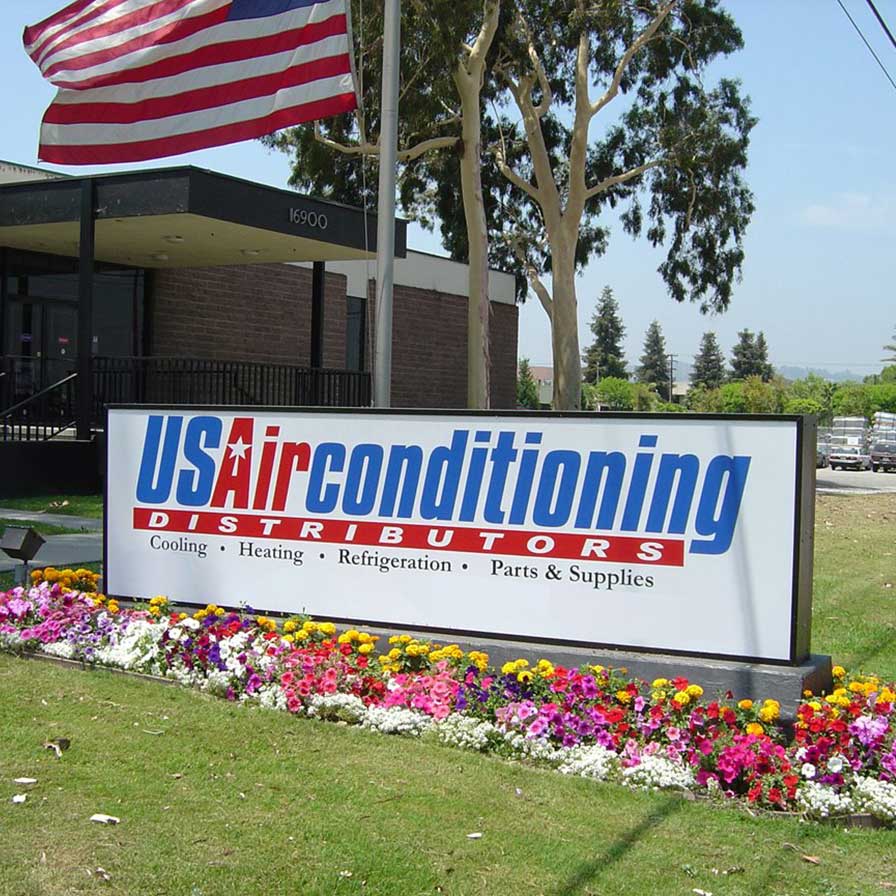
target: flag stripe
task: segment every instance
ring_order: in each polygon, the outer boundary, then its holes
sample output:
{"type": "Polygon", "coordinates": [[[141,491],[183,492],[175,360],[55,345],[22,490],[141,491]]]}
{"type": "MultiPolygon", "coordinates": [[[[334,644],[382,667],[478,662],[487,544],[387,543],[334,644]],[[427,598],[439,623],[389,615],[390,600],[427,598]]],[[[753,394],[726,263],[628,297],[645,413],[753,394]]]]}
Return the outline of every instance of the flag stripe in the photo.
{"type": "Polygon", "coordinates": [[[155,0],[157,1],[141,8],[128,11],[117,17],[112,17],[79,31],[60,36],[60,41],[50,44],[37,57],[38,64],[49,67],[53,60],[61,61],[83,52],[85,46],[95,42],[108,43],[110,38],[118,44],[124,43],[130,34],[135,37],[148,32],[159,33],[186,17],[199,17],[190,12],[190,7],[196,8],[191,0],[155,0]]]}
{"type": "Polygon", "coordinates": [[[227,85],[247,77],[258,77],[284,70],[298,64],[341,54],[347,57],[348,41],[344,31],[335,30],[332,35],[296,48],[290,48],[280,53],[249,60],[243,65],[241,61],[206,65],[150,81],[98,87],[90,90],[59,90],[52,107],[69,106],[134,105],[156,98],[170,98],[194,89],[227,85]]]}
{"type": "Polygon", "coordinates": [[[202,111],[245,100],[267,96],[284,88],[293,87],[323,78],[351,74],[348,60],[344,54],[297,65],[277,73],[185,92],[174,96],[150,99],[139,103],[65,104],[52,104],[44,117],[44,122],[50,124],[70,124],[103,123],[129,124],[160,119],[183,113],[202,111]]]}
{"type": "Polygon", "coordinates": [[[26,27],[23,36],[23,41],[28,54],[33,56],[34,44],[42,38],[50,34],[54,34],[72,24],[73,19],[77,25],[77,17],[82,13],[87,18],[102,14],[105,7],[111,3],[117,5],[129,0],[83,0],[76,0],[62,10],[33,26],[26,27]]]}
{"type": "Polygon", "coordinates": [[[104,48],[89,52],[78,52],[46,66],[44,76],[55,83],[54,75],[60,72],[76,72],[101,64],[111,62],[144,49],[149,49],[175,43],[196,34],[201,34],[211,26],[225,22],[227,18],[227,7],[223,6],[204,14],[184,19],[175,23],[170,23],[154,30],[136,28],[137,34],[124,42],[116,45],[110,45],[108,41],[97,41],[96,46],[104,48]]]}
{"type": "Polygon", "coordinates": [[[309,121],[353,110],[357,102],[355,93],[351,92],[299,104],[253,120],[230,123],[193,133],[121,144],[40,144],[40,160],[55,164],[107,164],[144,161],[261,137],[301,121],[309,121]]]}
{"type": "Polygon", "coordinates": [[[152,159],[258,137],[301,122],[349,111],[357,106],[346,0],[98,0],[72,4],[41,24],[26,30],[25,40],[32,59],[59,89],[42,122],[40,158],[58,164],[104,164],[152,159]]]}
{"type": "MultiPolygon", "coordinates": [[[[37,64],[43,65],[48,55],[59,51],[86,38],[81,36],[94,33],[99,29],[107,28],[110,23],[114,24],[129,15],[144,15],[160,2],[158,0],[111,0],[105,8],[93,11],[76,22],[59,29],[38,46],[29,49],[30,54],[37,64]]],[[[191,0],[172,0],[179,5],[183,5],[191,0]]]]}
{"type": "Polygon", "coordinates": [[[139,50],[131,58],[122,59],[112,52],[108,58],[91,57],[80,70],[68,70],[50,79],[58,86],[75,89],[88,89],[106,84],[117,84],[147,80],[229,59],[246,58],[278,52],[298,42],[307,42],[302,36],[303,29],[309,29],[309,34],[330,35],[337,26],[346,34],[348,25],[344,12],[345,6],[343,0],[328,0],[308,10],[249,23],[224,21],[211,24],[206,30],[198,29],[192,34],[180,33],[180,40],[169,43],[162,43],[139,50]],[[179,65],[154,71],[152,64],[177,56],[182,57],[179,65]],[[338,15],[338,22],[322,27],[323,21],[338,15]],[[209,55],[206,50],[221,46],[220,53],[209,55]],[[196,56],[195,64],[190,64],[190,56],[196,56]],[[201,60],[196,54],[203,54],[201,60]]]}
{"type": "Polygon", "coordinates": [[[46,122],[42,128],[41,143],[58,143],[63,141],[79,144],[87,142],[91,135],[101,135],[100,143],[125,143],[145,141],[158,137],[170,137],[208,130],[227,122],[258,119],[268,112],[297,105],[305,99],[320,100],[332,94],[348,92],[352,88],[345,74],[315,80],[297,87],[287,87],[273,95],[246,99],[222,106],[171,115],[167,117],[124,124],[80,123],[58,125],[46,122]]]}

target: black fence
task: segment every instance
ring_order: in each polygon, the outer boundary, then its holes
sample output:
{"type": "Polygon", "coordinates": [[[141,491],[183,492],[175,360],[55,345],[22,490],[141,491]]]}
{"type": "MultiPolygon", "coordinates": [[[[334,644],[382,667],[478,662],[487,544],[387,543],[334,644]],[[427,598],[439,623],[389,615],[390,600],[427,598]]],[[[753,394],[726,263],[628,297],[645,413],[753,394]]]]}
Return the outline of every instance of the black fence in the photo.
{"type": "MultiPolygon", "coordinates": [[[[77,394],[77,374],[71,374],[58,382],[6,408],[0,408],[0,442],[21,441],[46,441],[72,428],[75,422],[77,394]]],[[[5,377],[0,380],[1,385],[5,377]]]]}
{"type": "MultiPolygon", "coordinates": [[[[364,372],[307,368],[287,365],[175,358],[118,358],[96,357],[92,359],[94,395],[92,429],[103,428],[107,404],[158,404],[359,407],[369,406],[371,398],[370,374],[364,372]]],[[[71,374],[39,391],[30,391],[27,367],[16,363],[16,359],[0,359],[0,441],[37,441],[51,439],[63,433],[73,434],[79,385],[77,374],[71,374]]]]}
{"type": "Polygon", "coordinates": [[[98,357],[93,360],[95,401],[98,416],[106,405],[117,403],[295,406],[358,407],[369,406],[371,398],[370,374],[364,372],[322,369],[252,362],[153,357],[115,358],[98,357]]]}

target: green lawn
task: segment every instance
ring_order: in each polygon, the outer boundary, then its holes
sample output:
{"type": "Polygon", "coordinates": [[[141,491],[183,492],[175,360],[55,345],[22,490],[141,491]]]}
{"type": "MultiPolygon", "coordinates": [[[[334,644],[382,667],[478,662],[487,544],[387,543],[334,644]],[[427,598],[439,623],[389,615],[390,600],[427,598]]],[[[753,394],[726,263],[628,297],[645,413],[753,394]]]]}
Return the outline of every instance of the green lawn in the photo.
{"type": "Polygon", "coordinates": [[[0,535],[2,535],[7,526],[15,526],[29,528],[33,528],[41,534],[46,535],[80,534],[88,530],[80,527],[76,528],[46,523],[42,521],[28,521],[5,518],[0,518],[0,535]]]}
{"type": "MultiPolygon", "coordinates": [[[[404,896],[419,894],[518,894],[628,896],[709,893],[719,896],[847,896],[896,891],[896,831],[835,828],[778,816],[753,817],[742,809],[684,800],[676,795],[636,793],[443,747],[232,705],[192,692],[95,670],[84,673],[0,655],[0,896],[50,896],[93,893],[210,896],[341,894],[404,896]],[[10,803],[19,775],[39,779],[24,806],[10,803]],[[60,735],[71,739],[72,747],[58,760],[41,744],[60,735]],[[119,827],[106,827],[88,822],[97,811],[122,817],[119,827]],[[100,866],[112,877],[107,883],[95,876],[100,866]]],[[[817,512],[814,650],[833,654],[837,662],[896,678],[896,496],[820,497],[817,512]]]]}
{"type": "Polygon", "coordinates": [[[820,496],[816,505],[816,527],[812,646],[814,652],[831,654],[842,665],[896,679],[896,493],[864,496],[820,496]]]}
{"type": "Polygon", "coordinates": [[[103,515],[103,495],[73,496],[62,496],[54,495],[29,498],[0,498],[0,507],[11,509],[77,516],[100,519],[103,515]]]}
{"type": "Polygon", "coordinates": [[[458,894],[615,894],[742,894],[842,896],[888,892],[896,882],[896,831],[843,830],[687,801],[675,795],[636,793],[446,748],[228,704],[195,693],[97,671],[86,674],[0,655],[0,895],[7,896],[108,893],[201,896],[271,894],[458,894]],[[19,775],[38,778],[24,806],[10,803],[19,775]],[[62,735],[72,746],[58,761],[41,743],[62,735]],[[117,828],[88,822],[98,811],[122,818],[117,828]],[[100,866],[110,874],[109,883],[88,875],[100,866]]]}

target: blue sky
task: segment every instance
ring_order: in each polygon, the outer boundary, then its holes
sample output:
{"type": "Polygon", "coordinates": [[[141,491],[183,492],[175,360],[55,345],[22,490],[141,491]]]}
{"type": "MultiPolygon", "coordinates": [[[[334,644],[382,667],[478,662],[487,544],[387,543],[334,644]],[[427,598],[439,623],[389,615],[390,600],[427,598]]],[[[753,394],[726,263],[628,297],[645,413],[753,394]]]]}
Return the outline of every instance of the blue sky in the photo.
{"type": "MultiPolygon", "coordinates": [[[[587,325],[602,287],[608,283],[616,293],[627,329],[626,346],[630,366],[637,362],[646,328],[654,317],[662,324],[669,351],[691,361],[703,330],[714,329],[727,355],[739,329],[765,330],[773,364],[847,369],[863,374],[879,370],[883,343],[891,341],[896,325],[896,93],[834,0],[725,0],[744,33],[745,50],[716,67],[718,72],[741,78],[759,121],[752,138],[748,176],[758,207],[747,235],[745,272],[726,315],[704,318],[693,305],[677,305],[668,297],[656,269],[663,256],[643,240],[633,241],[616,228],[607,254],[589,265],[577,284],[582,344],[589,340],[587,325]]],[[[61,8],[65,0],[6,1],[0,11],[0,77],[5,123],[0,140],[0,158],[35,165],[40,116],[54,93],[21,49],[21,30],[61,8]]],[[[191,164],[283,187],[289,174],[286,156],[270,153],[255,142],[180,156],[145,166],[191,164]]],[[[520,354],[539,364],[551,363],[548,318],[533,298],[520,310],[520,354]]],[[[895,80],[896,54],[863,0],[843,0],[895,80]]],[[[441,252],[437,238],[413,226],[409,242],[413,248],[441,252]]],[[[896,28],[896,0],[875,0],[892,31],[896,28]]],[[[76,173],[91,169],[60,169],[76,173]]]]}

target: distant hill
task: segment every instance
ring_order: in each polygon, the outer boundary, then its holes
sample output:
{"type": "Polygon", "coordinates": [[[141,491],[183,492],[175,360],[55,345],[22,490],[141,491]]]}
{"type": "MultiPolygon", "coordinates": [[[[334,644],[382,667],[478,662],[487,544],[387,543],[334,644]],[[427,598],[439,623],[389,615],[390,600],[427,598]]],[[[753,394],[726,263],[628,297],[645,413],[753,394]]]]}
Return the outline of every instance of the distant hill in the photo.
{"type": "Polygon", "coordinates": [[[866,374],[846,370],[833,372],[827,369],[808,367],[783,366],[775,368],[777,374],[788,380],[803,379],[811,373],[831,382],[847,382],[852,381],[861,383],[866,374]]]}

